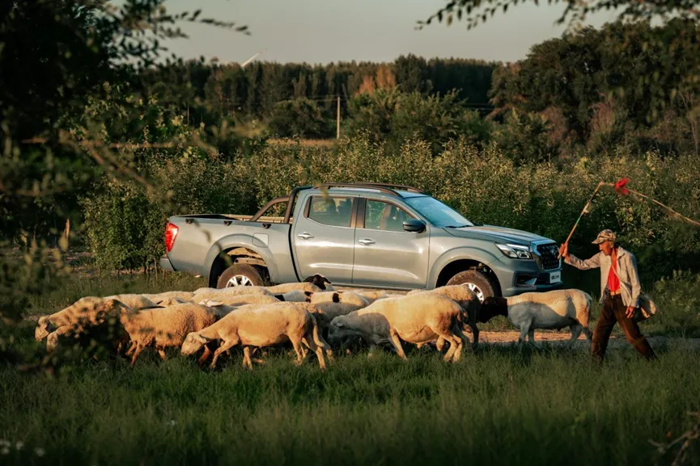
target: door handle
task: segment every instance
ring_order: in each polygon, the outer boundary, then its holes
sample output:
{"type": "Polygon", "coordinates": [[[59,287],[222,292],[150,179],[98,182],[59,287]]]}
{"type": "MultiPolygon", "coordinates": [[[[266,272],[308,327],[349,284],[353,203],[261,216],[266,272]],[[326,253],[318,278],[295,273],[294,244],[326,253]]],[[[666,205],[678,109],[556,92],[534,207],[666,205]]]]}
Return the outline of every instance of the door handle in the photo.
{"type": "Polygon", "coordinates": [[[365,245],[370,245],[375,244],[375,241],[371,239],[365,238],[367,239],[361,239],[360,238],[359,243],[365,245]]]}
{"type": "Polygon", "coordinates": [[[315,237],[311,234],[306,232],[304,232],[297,235],[297,236],[302,239],[309,239],[315,237]]]}

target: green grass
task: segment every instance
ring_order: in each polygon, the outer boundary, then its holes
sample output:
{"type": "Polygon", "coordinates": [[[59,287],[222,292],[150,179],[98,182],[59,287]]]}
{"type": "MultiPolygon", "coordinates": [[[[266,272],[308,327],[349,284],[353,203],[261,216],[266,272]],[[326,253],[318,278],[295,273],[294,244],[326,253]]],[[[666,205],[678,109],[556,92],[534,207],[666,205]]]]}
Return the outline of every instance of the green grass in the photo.
{"type": "MultiPolygon", "coordinates": [[[[287,350],[274,350],[264,357],[267,363],[250,372],[242,369],[239,349],[215,372],[199,369],[193,361],[170,352],[171,358],[161,364],[152,350],[145,352],[134,370],[124,360],[80,361],[68,364],[53,378],[0,367],[0,438],[13,442],[6,455],[0,441],[0,464],[77,464],[81,465],[170,464],[463,464],[652,465],[659,457],[649,440],[670,440],[691,426],[687,411],[700,411],[700,353],[683,346],[683,340],[655,349],[661,358],[653,365],[641,360],[630,346],[609,350],[608,362],[602,367],[592,365],[587,352],[548,347],[538,350],[483,346],[475,355],[466,351],[458,365],[444,364],[434,352],[410,350],[408,363],[389,353],[340,355],[326,373],[321,372],[313,359],[298,368],[287,350]],[[14,447],[19,440],[25,444],[19,452],[14,447]],[[43,448],[44,456],[36,456],[35,448],[43,448]]],[[[163,278],[140,276],[76,277],[33,299],[31,313],[54,312],[83,296],[179,289],[190,290],[207,285],[203,279],[169,273],[163,278]]],[[[666,302],[666,316],[644,325],[643,333],[670,333],[696,320],[696,278],[667,283],[659,295],[666,302]]],[[[10,344],[20,355],[43,351],[32,337],[32,323],[26,322],[10,344]]],[[[700,464],[700,447],[694,445],[688,464],[700,464]]],[[[669,458],[662,458],[659,464],[670,464],[669,458]]]]}
{"type": "Polygon", "coordinates": [[[123,361],[87,363],[74,368],[67,377],[51,379],[0,370],[0,438],[26,443],[24,451],[6,456],[18,464],[228,464],[568,464],[652,464],[657,457],[649,439],[662,440],[669,431],[676,435],[686,426],[685,411],[700,409],[700,354],[681,348],[660,349],[660,360],[653,365],[639,359],[631,349],[611,351],[608,363],[602,367],[592,366],[586,353],[548,350],[518,353],[514,348],[493,348],[465,356],[456,366],[443,363],[434,352],[413,351],[407,363],[390,354],[342,356],[323,374],[312,360],[300,367],[293,366],[291,356],[283,352],[267,357],[268,363],[250,372],[242,369],[237,352],[218,372],[202,371],[192,361],[176,356],[160,364],[151,352],[133,370],[123,361]],[[41,446],[48,454],[38,459],[31,450],[41,446]]]}

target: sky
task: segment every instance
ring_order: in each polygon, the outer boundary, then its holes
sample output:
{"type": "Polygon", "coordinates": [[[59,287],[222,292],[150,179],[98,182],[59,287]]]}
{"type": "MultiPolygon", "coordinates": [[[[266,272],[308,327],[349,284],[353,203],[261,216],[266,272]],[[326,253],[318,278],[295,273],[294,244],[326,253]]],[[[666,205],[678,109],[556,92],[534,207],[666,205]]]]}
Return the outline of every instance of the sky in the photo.
{"type": "MultiPolygon", "coordinates": [[[[189,39],[169,41],[169,50],[186,59],[204,56],[207,60],[216,58],[221,62],[243,62],[258,52],[264,51],[257,59],[264,61],[321,64],[343,61],[391,62],[401,55],[413,54],[427,58],[462,58],[509,62],[525,58],[531,46],[548,39],[561,36],[565,27],[554,24],[563,10],[563,5],[549,6],[543,1],[539,7],[531,3],[512,8],[505,14],[498,14],[469,32],[464,22],[455,22],[449,27],[442,23],[434,23],[421,30],[415,30],[416,22],[427,18],[445,4],[446,0],[199,0],[167,0],[166,5],[171,12],[202,10],[201,18],[213,18],[249,26],[250,35],[199,24],[185,24],[182,29],[189,35],[189,39]]],[[[589,19],[588,24],[598,27],[615,17],[611,14],[600,14],[589,19]]]]}

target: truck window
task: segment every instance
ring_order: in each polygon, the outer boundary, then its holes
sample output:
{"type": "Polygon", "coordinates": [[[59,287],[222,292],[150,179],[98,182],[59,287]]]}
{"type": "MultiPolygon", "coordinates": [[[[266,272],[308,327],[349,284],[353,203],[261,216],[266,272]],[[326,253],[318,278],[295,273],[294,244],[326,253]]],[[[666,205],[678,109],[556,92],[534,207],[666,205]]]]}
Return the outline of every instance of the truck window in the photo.
{"type": "Polygon", "coordinates": [[[311,199],[308,214],[308,218],[325,225],[344,227],[350,227],[353,208],[353,198],[349,197],[331,197],[313,196],[311,199]]]}
{"type": "Polygon", "coordinates": [[[367,200],[365,210],[365,229],[403,232],[403,222],[413,217],[402,209],[392,204],[380,201],[367,200]]]}

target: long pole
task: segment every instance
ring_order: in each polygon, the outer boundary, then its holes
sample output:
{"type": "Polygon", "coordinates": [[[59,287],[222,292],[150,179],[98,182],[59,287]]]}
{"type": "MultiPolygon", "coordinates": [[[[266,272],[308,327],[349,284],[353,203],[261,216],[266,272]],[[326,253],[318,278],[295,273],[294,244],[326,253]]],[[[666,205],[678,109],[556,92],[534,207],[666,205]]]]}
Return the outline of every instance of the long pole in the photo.
{"type": "Polygon", "coordinates": [[[340,96],[338,96],[337,99],[337,139],[341,138],[340,137],[340,96]]]}
{"type": "MultiPolygon", "coordinates": [[[[586,212],[591,203],[601,187],[607,184],[603,182],[599,182],[599,183],[591,196],[588,201],[585,205],[580,214],[572,229],[569,234],[564,244],[568,244],[571,238],[581,219],[586,212]]],[[[561,253],[558,254],[558,259],[561,258],[561,253]]]]}

